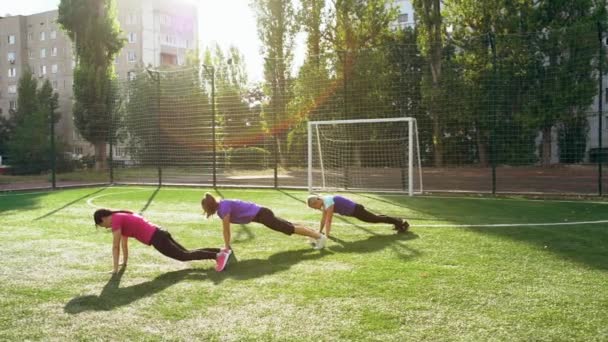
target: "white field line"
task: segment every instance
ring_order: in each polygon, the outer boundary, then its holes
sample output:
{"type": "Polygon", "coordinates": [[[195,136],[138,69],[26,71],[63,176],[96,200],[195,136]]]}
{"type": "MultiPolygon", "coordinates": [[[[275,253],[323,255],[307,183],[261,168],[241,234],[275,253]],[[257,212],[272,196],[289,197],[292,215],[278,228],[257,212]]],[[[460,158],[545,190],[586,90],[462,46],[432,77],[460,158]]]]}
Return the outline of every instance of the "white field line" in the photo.
{"type": "Polygon", "coordinates": [[[467,228],[482,228],[505,227],[517,227],[540,226],[568,226],[575,225],[598,224],[603,224],[608,223],[608,220],[599,220],[597,221],[582,221],[562,222],[540,223],[513,223],[491,224],[425,224],[411,225],[411,227],[418,227],[439,228],[444,227],[467,228]]]}
{"type": "MultiPolygon", "coordinates": [[[[597,221],[584,221],[562,222],[540,223],[521,223],[481,224],[421,224],[411,225],[411,227],[422,228],[420,227],[429,228],[482,228],[505,227],[515,227],[538,226],[564,226],[608,223],[608,220],[599,220],[597,221]]],[[[101,208],[94,204],[94,200],[102,197],[129,193],[146,191],[151,189],[143,189],[141,190],[135,190],[122,192],[102,194],[93,197],[87,200],[87,205],[93,208],[101,208]]],[[[298,221],[297,223],[305,224],[309,226],[316,226],[319,222],[307,221],[298,221]]],[[[338,222],[333,222],[331,226],[350,226],[353,224],[338,222]]]]}
{"type": "MultiPolygon", "coordinates": [[[[583,221],[561,222],[529,223],[509,223],[493,224],[489,223],[485,224],[453,224],[449,223],[445,224],[411,224],[410,227],[422,228],[420,227],[429,228],[488,228],[511,227],[523,227],[546,226],[568,226],[577,225],[600,224],[607,224],[608,220],[598,220],[596,221],[583,221]]],[[[102,208],[94,204],[95,200],[102,197],[154,190],[154,188],[148,187],[128,187],[135,190],[102,194],[89,198],[86,203],[89,207],[96,208],[102,208]]],[[[556,202],[581,203],[608,204],[608,202],[594,202],[576,201],[554,200],[528,200],[531,201],[545,201],[556,202]]],[[[178,188],[164,188],[161,190],[175,190],[182,191],[186,190],[195,191],[200,191],[200,189],[178,188]]],[[[446,197],[446,199],[482,199],[493,200],[494,198],[447,197],[446,197]]],[[[316,221],[300,221],[296,223],[305,224],[314,227],[319,223],[316,221]]],[[[47,192],[31,192],[29,193],[24,193],[0,195],[0,197],[6,196],[23,195],[41,193],[49,193],[47,192]]],[[[332,226],[350,226],[353,224],[338,222],[333,222],[332,226]]],[[[252,189],[248,189],[248,192],[263,192],[268,190],[252,189]]],[[[108,187],[108,189],[119,189],[122,187],[108,187]]],[[[420,196],[431,198],[431,196],[420,196]]],[[[242,189],[246,191],[247,189],[242,189]]]]}
{"type": "Polygon", "coordinates": [[[139,190],[132,190],[121,192],[110,193],[102,194],[89,198],[86,202],[88,206],[96,209],[100,208],[104,208],[93,204],[93,201],[99,198],[109,196],[123,194],[141,192],[145,191],[149,191],[151,189],[141,189],[139,190]]]}

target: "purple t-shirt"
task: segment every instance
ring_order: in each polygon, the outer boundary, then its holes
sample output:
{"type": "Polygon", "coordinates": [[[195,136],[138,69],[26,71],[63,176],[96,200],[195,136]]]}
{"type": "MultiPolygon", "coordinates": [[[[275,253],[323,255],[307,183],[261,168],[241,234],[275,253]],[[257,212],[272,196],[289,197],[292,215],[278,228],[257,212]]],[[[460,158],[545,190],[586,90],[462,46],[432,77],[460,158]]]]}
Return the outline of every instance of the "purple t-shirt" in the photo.
{"type": "Polygon", "coordinates": [[[332,204],[334,207],[334,212],[341,215],[350,216],[354,213],[356,203],[344,197],[335,195],[337,196],[324,196],[323,200],[325,209],[329,208],[332,204]]]}
{"type": "Polygon", "coordinates": [[[261,207],[254,203],[238,200],[230,200],[222,199],[219,203],[217,213],[218,216],[223,219],[226,215],[230,214],[230,222],[232,223],[241,224],[250,223],[253,219],[258,213],[261,207]]]}

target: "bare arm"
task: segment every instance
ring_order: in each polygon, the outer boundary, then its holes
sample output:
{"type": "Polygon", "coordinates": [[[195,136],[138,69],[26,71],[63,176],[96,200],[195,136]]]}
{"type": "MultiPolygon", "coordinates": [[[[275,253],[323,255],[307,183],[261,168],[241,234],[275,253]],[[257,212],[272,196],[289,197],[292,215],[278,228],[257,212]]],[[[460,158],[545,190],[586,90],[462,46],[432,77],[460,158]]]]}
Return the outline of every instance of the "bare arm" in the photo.
{"type": "Polygon", "coordinates": [[[223,226],[223,236],[225,244],[225,248],[227,249],[231,249],[230,244],[231,240],[230,219],[230,214],[226,214],[222,220],[223,226]]]}
{"type": "Polygon", "coordinates": [[[113,231],[113,246],[112,250],[113,258],[113,273],[117,273],[118,271],[119,265],[120,247],[120,243],[122,238],[121,231],[120,229],[113,231]]]}
{"type": "Polygon", "coordinates": [[[328,208],[324,210],[325,225],[326,231],[326,236],[329,237],[330,235],[330,233],[332,221],[334,209],[334,205],[333,205],[328,208]]]}
{"type": "Polygon", "coordinates": [[[320,222],[320,226],[319,233],[322,233],[325,225],[326,213],[324,209],[320,209],[322,210],[322,217],[320,222]]]}
{"type": "Polygon", "coordinates": [[[128,238],[126,237],[122,237],[121,240],[122,249],[123,257],[123,262],[122,267],[126,267],[127,265],[129,253],[128,252],[128,238]]]}

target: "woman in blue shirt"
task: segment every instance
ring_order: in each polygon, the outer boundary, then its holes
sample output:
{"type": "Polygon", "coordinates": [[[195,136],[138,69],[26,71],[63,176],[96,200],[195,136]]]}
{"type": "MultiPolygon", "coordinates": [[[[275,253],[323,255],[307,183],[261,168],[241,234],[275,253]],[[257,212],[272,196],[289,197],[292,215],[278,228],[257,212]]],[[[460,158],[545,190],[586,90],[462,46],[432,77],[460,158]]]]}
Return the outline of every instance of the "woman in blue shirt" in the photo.
{"type": "Polygon", "coordinates": [[[385,223],[392,224],[397,233],[404,233],[408,230],[409,226],[408,222],[403,219],[382,215],[377,215],[370,212],[362,205],[354,202],[344,197],[336,195],[328,195],[324,196],[312,195],[307,198],[307,203],[310,208],[322,210],[323,214],[320,224],[320,233],[326,228],[326,236],[329,237],[330,233],[333,214],[337,213],[344,216],[354,217],[362,221],[369,223],[385,223]]]}

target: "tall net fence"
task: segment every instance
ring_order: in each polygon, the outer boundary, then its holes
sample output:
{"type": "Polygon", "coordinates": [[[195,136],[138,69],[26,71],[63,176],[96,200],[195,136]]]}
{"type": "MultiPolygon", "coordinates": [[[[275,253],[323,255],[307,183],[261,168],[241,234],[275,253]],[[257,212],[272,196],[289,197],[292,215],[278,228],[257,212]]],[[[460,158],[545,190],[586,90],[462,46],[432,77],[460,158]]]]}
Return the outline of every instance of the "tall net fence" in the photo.
{"type": "MultiPolygon", "coordinates": [[[[312,121],[398,118],[411,117],[417,122],[421,171],[425,191],[459,191],[483,193],[563,193],[592,194],[605,193],[606,183],[602,163],[606,161],[605,111],[597,106],[607,104],[606,83],[600,80],[605,73],[606,52],[596,27],[581,26],[512,35],[482,34],[477,36],[449,37],[435,54],[420,49],[412,32],[405,32],[383,46],[311,56],[292,75],[285,60],[272,60],[262,87],[254,90],[231,80],[230,66],[192,66],[175,69],[141,70],[117,82],[106,154],[109,162],[100,181],[117,183],[187,184],[230,186],[307,187],[308,123],[312,121]]],[[[379,129],[320,132],[327,140],[320,144],[347,142],[348,149],[330,148],[327,154],[335,184],[356,184],[355,188],[403,189],[402,172],[382,173],[378,178],[355,172],[363,165],[373,165],[378,171],[394,166],[397,171],[405,160],[386,156],[401,144],[393,126],[379,129]]]]}

